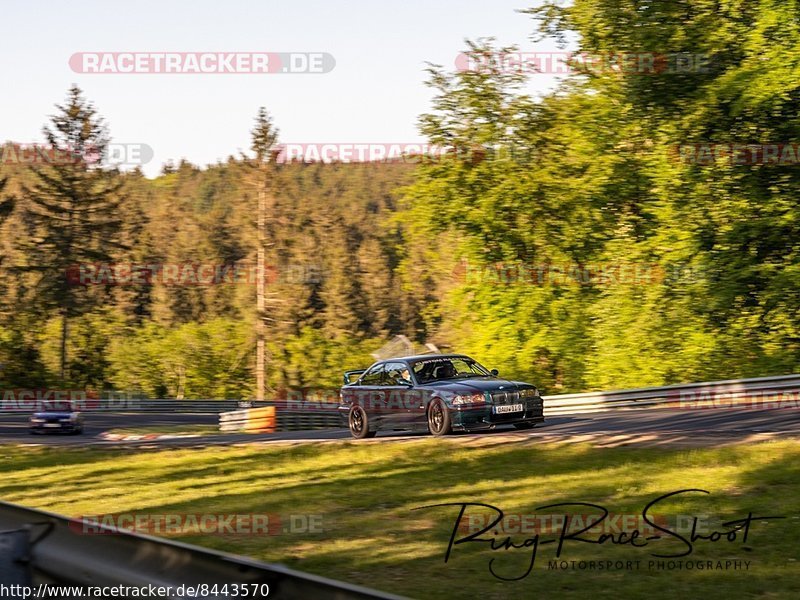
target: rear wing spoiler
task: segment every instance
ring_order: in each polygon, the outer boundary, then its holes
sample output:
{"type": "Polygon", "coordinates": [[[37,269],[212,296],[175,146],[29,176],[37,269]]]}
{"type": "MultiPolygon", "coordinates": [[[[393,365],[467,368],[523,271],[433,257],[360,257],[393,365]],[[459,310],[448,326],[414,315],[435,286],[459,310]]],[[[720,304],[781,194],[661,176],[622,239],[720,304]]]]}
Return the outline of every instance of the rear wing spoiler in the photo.
{"type": "Polygon", "coordinates": [[[367,370],[365,368],[360,370],[353,370],[345,371],[343,378],[344,385],[347,385],[353,382],[362,374],[367,370]]]}

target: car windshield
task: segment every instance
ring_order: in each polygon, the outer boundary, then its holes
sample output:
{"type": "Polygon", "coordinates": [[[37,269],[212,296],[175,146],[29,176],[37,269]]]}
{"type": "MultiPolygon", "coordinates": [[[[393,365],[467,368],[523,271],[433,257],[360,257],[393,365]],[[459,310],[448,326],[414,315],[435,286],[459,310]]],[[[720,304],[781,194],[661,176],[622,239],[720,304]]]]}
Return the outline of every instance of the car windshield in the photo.
{"type": "Polygon", "coordinates": [[[46,401],[41,404],[39,412],[72,412],[73,408],[70,402],[66,401],[46,401]]]}
{"type": "Polygon", "coordinates": [[[422,384],[443,380],[450,380],[462,378],[479,377],[491,376],[490,372],[473,360],[468,358],[455,357],[453,358],[441,358],[422,360],[414,363],[413,368],[414,373],[418,382],[422,384]]]}

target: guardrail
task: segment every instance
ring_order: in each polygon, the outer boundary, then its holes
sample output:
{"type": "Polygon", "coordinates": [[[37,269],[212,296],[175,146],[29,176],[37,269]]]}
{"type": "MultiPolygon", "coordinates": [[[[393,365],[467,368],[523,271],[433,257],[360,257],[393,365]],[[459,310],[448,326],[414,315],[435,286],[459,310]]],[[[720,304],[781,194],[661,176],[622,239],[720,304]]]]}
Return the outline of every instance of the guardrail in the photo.
{"type": "Polygon", "coordinates": [[[336,405],[325,406],[315,405],[313,410],[303,410],[282,401],[272,402],[245,402],[251,408],[219,413],[219,431],[228,432],[241,432],[258,433],[280,431],[294,431],[338,428],[343,426],[336,405]]]}
{"type": "Polygon", "coordinates": [[[721,407],[776,408],[783,406],[798,407],[800,396],[800,375],[790,375],[672,385],[668,386],[549,396],[543,396],[545,416],[593,413],[614,410],[653,408],[673,408],[690,410],[721,407]]]}
{"type": "MultiPolygon", "coordinates": [[[[121,532],[90,523],[91,530],[104,529],[104,534],[86,536],[83,521],[0,501],[0,582],[24,585],[48,583],[90,586],[170,586],[177,591],[181,586],[249,584],[265,584],[269,586],[268,597],[286,600],[359,600],[376,599],[401,600],[397,596],[289,569],[280,565],[260,562],[248,558],[139,534],[121,532]]],[[[254,595],[248,590],[250,597],[267,597],[263,592],[254,595]]],[[[207,595],[202,598],[227,598],[222,596],[207,595]]],[[[173,593],[172,598],[182,597],[173,593]]]]}
{"type": "MultiPolygon", "coordinates": [[[[717,406],[729,407],[737,402],[746,403],[758,397],[765,406],[776,405],[788,394],[797,406],[800,395],[800,374],[671,385],[667,386],[544,396],[544,415],[559,415],[657,407],[702,408],[717,406]]],[[[334,403],[310,402],[311,408],[306,409],[306,402],[281,400],[263,401],[246,401],[231,399],[179,399],[103,398],[71,401],[81,410],[88,412],[147,413],[163,412],[197,414],[214,414],[267,407],[276,407],[276,430],[332,428],[342,426],[334,403]]],[[[29,413],[40,408],[42,400],[8,403],[0,400],[0,414],[11,412],[29,413]]]]}
{"type": "MultiPolygon", "coordinates": [[[[248,401],[225,399],[179,399],[101,398],[99,399],[58,400],[29,400],[0,403],[0,415],[9,413],[28,414],[41,409],[47,404],[55,403],[73,406],[75,410],[90,413],[128,413],[132,414],[163,413],[204,414],[211,415],[229,413],[244,415],[246,410],[259,410],[271,407],[275,409],[274,430],[283,431],[336,428],[341,426],[341,421],[335,404],[314,402],[312,411],[303,408],[304,403],[277,400],[271,401],[248,401]]],[[[233,425],[226,430],[239,431],[239,427],[233,425]]],[[[231,420],[235,420],[236,416],[232,415],[231,420]]]]}
{"type": "MultiPolygon", "coordinates": [[[[71,405],[77,410],[88,412],[105,412],[136,413],[159,412],[194,413],[205,413],[209,414],[240,409],[244,403],[240,400],[230,399],[158,399],[124,398],[52,399],[46,398],[24,399],[6,401],[0,400],[0,413],[29,413],[50,405],[71,405]]],[[[274,402],[260,402],[258,406],[274,405],[274,402]]],[[[257,404],[254,402],[246,404],[257,404]]]]}
{"type": "MultiPolygon", "coordinates": [[[[0,414],[7,413],[31,413],[52,405],[72,406],[77,410],[88,412],[105,412],[136,413],[159,412],[196,413],[213,413],[240,408],[242,401],[229,399],[154,399],[132,398],[86,398],[56,399],[44,397],[42,398],[22,398],[11,400],[0,400],[0,414]]],[[[265,405],[269,403],[260,403],[265,405]]]]}

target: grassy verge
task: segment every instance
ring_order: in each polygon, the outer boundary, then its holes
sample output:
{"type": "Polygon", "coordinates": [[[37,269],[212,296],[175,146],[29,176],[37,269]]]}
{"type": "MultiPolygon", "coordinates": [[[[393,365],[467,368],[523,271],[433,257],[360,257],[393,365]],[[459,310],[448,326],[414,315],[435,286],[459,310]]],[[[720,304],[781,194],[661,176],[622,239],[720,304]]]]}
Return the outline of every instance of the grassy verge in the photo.
{"type": "MultiPolygon", "coordinates": [[[[299,531],[270,535],[183,535],[180,540],[285,564],[292,567],[417,598],[496,598],[521,597],[597,598],[669,598],[684,595],[709,599],[800,597],[800,443],[790,441],[707,449],[621,448],[599,449],[584,445],[507,444],[470,448],[452,441],[427,439],[406,443],[364,444],[352,443],[138,452],[33,448],[0,446],[0,496],[5,500],[70,515],[134,512],[142,514],[268,513],[280,515],[284,527],[294,519],[299,531]],[[549,570],[548,561],[554,558],[554,545],[542,546],[531,574],[518,582],[501,582],[488,572],[491,558],[498,573],[508,576],[523,574],[529,561],[529,549],[492,551],[482,542],[456,546],[447,565],[443,560],[458,508],[413,509],[420,506],[451,502],[485,502],[514,514],[555,513],[535,509],[546,504],[578,500],[602,505],[615,514],[639,514],[647,503],[663,493],[685,488],[703,488],[713,493],[678,496],[658,505],[658,515],[705,515],[709,526],[748,515],[783,515],[785,520],[752,524],[747,542],[696,543],[693,555],[682,560],[750,560],[749,570],[646,570],[651,552],[672,553],[686,548],[679,540],[664,539],[643,548],[567,542],[562,560],[640,560],[641,570],[549,570]],[[309,519],[323,530],[304,531],[309,519]]],[[[511,534],[518,544],[531,535],[511,534]]]]}

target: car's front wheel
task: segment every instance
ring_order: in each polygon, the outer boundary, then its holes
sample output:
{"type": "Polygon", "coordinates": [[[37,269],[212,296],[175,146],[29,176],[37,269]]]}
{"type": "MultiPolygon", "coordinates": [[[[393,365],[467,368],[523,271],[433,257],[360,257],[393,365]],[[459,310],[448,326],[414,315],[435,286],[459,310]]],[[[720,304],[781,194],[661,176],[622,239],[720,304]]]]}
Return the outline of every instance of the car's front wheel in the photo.
{"type": "Polygon", "coordinates": [[[441,436],[449,434],[452,429],[452,425],[449,410],[442,400],[436,398],[431,404],[428,411],[428,427],[431,434],[435,436],[441,436]]]}
{"type": "Polygon", "coordinates": [[[352,436],[357,439],[362,439],[375,437],[376,431],[370,430],[368,417],[366,412],[362,406],[355,406],[350,409],[348,420],[349,428],[352,436]]]}

